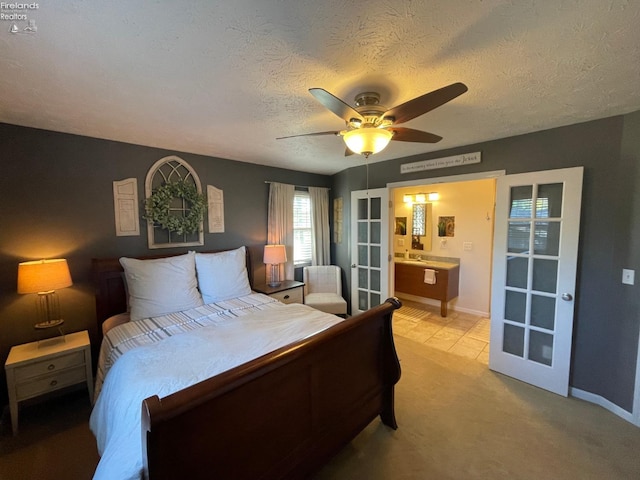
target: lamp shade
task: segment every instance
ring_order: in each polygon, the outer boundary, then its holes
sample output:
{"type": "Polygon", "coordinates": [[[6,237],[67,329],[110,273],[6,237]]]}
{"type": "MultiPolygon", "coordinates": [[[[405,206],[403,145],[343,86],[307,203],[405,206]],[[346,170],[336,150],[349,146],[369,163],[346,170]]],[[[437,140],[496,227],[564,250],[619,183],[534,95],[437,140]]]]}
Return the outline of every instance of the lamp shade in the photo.
{"type": "Polygon", "coordinates": [[[363,127],[362,128],[350,130],[343,135],[344,140],[348,148],[354,153],[367,155],[377,153],[381,151],[387,146],[393,135],[391,131],[383,128],[363,127]]]}
{"type": "Polygon", "coordinates": [[[279,264],[287,262],[286,250],[285,245],[265,245],[264,251],[263,262],[266,264],[279,264]]]}
{"type": "Polygon", "coordinates": [[[66,259],[50,259],[35,261],[23,262],[18,265],[18,293],[23,294],[45,292],[72,286],[72,281],[66,259]]]}

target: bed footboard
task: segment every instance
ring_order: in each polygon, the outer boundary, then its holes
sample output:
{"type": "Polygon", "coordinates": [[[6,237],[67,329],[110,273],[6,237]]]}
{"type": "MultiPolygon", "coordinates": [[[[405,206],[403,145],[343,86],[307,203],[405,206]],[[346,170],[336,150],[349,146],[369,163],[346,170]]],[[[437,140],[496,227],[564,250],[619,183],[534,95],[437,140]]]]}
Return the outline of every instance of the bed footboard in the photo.
{"type": "Polygon", "coordinates": [[[313,337],[285,347],[162,399],[155,396],[145,399],[142,406],[143,452],[145,475],[152,480],[181,478],[198,479],[245,479],[308,478],[379,415],[386,425],[397,428],[394,412],[394,386],[400,378],[400,367],[393,340],[391,323],[393,310],[401,305],[394,297],[381,305],[343,322],[313,337]]]}

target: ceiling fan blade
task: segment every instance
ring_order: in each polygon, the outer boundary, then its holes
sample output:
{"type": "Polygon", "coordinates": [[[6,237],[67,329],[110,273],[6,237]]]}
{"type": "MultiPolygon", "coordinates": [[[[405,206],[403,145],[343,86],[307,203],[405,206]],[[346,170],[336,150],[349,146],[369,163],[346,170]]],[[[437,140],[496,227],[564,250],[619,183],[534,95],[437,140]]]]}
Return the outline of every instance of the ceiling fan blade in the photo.
{"type": "Polygon", "coordinates": [[[347,147],[345,149],[345,157],[349,156],[354,155],[354,152],[352,151],[347,147]]]}
{"type": "Polygon", "coordinates": [[[339,117],[348,122],[353,118],[361,120],[364,120],[362,116],[353,108],[332,94],[321,88],[312,88],[308,91],[324,106],[339,117]]]}
{"type": "Polygon", "coordinates": [[[442,137],[431,133],[404,127],[390,127],[386,129],[394,133],[394,134],[391,140],[398,141],[425,143],[436,143],[443,139],[442,137]]]}
{"type": "Polygon", "coordinates": [[[432,110],[454,99],[468,90],[467,86],[462,83],[458,82],[439,89],[415,98],[395,107],[384,113],[383,117],[395,117],[394,123],[398,124],[406,122],[432,110]]]}
{"type": "Polygon", "coordinates": [[[310,136],[333,135],[337,135],[341,132],[339,131],[327,131],[323,132],[317,132],[305,134],[293,135],[289,136],[279,137],[276,138],[277,140],[297,137],[310,136]]]}

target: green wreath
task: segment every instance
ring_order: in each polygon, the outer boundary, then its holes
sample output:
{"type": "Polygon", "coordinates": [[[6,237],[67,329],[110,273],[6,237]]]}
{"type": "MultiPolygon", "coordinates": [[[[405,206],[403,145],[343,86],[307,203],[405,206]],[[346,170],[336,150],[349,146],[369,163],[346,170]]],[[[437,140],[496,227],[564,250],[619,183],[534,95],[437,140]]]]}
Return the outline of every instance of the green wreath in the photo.
{"type": "Polygon", "coordinates": [[[195,185],[182,181],[177,182],[167,183],[155,188],[153,193],[145,202],[146,220],[151,221],[170,232],[174,232],[180,235],[188,234],[192,234],[199,231],[203,218],[207,203],[206,198],[203,194],[199,193],[195,185]],[[177,198],[182,199],[186,205],[186,215],[177,215],[171,211],[170,205],[172,200],[177,198]]]}

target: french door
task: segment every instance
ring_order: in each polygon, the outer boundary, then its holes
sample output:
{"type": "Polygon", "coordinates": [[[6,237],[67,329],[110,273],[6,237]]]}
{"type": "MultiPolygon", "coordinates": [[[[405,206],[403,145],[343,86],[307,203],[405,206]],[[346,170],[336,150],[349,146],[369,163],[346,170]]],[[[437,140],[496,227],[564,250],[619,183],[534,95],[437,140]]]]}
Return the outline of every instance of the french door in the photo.
{"type": "Polygon", "coordinates": [[[351,310],[354,315],[380,304],[389,297],[389,211],[388,189],[384,188],[379,189],[356,191],[351,192],[351,256],[352,260],[351,269],[351,310]]]}
{"type": "Polygon", "coordinates": [[[575,287],[583,172],[583,167],[572,168],[503,176],[497,179],[493,264],[490,349],[489,368],[564,396],[568,395],[575,294],[575,287]]]}

